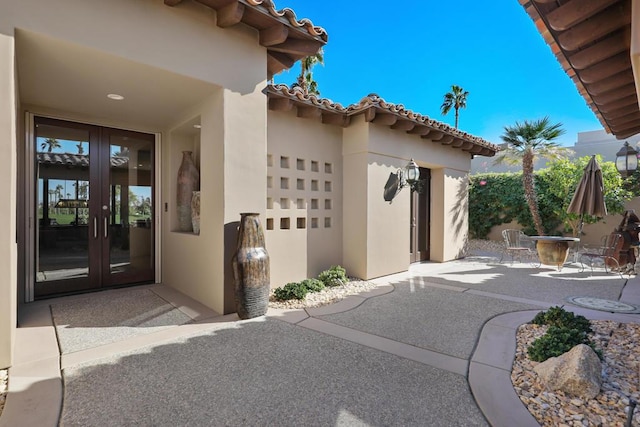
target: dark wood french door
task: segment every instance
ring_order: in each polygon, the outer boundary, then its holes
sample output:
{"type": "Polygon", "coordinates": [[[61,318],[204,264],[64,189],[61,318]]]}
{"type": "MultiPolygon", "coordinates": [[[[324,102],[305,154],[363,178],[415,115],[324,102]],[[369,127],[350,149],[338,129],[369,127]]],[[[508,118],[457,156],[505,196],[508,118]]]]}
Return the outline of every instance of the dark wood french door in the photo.
{"type": "Polygon", "coordinates": [[[35,210],[37,219],[35,237],[35,273],[34,296],[38,297],[153,281],[155,269],[154,226],[154,135],[45,118],[35,117],[35,210]]]}
{"type": "Polygon", "coordinates": [[[429,228],[430,220],[430,169],[420,167],[420,171],[421,191],[411,191],[410,204],[410,262],[417,262],[424,261],[430,259],[429,245],[430,237],[430,232],[429,228]]]}

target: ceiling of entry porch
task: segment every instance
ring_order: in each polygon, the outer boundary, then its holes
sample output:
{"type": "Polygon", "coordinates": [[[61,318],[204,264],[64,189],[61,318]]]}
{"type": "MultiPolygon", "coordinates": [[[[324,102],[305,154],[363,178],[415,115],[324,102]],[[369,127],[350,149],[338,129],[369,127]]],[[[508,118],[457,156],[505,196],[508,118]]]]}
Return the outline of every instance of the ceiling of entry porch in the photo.
{"type": "Polygon", "coordinates": [[[162,130],[182,116],[188,108],[198,104],[217,89],[212,84],[139,63],[90,48],[28,31],[16,30],[16,57],[20,103],[24,106],[36,106],[71,114],[81,120],[107,122],[149,131],[162,130]],[[118,101],[107,98],[108,93],[122,95],[125,100],[118,101]]]}

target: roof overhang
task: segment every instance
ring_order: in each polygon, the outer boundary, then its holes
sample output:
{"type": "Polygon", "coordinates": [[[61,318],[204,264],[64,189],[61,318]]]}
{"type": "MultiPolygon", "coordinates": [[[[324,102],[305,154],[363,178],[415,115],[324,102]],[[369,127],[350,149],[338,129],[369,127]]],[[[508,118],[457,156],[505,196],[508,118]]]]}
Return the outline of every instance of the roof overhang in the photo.
{"type": "MultiPolygon", "coordinates": [[[[281,71],[292,67],[295,62],[308,56],[314,55],[327,43],[328,37],[325,29],[313,25],[311,21],[307,19],[298,20],[293,10],[287,8],[277,11],[272,0],[194,0],[216,11],[216,25],[222,28],[226,28],[242,23],[254,28],[259,31],[259,43],[267,49],[267,69],[269,78],[281,71]]],[[[167,6],[175,6],[186,0],[163,0],[167,6]]]]}
{"type": "Polygon", "coordinates": [[[613,134],[620,140],[640,133],[640,109],[638,101],[640,94],[640,0],[519,0],[565,71],[574,82],[581,94],[607,131],[613,134]]]}
{"type": "Polygon", "coordinates": [[[387,126],[396,131],[412,134],[435,143],[452,147],[472,154],[490,157],[495,155],[500,147],[483,139],[461,131],[446,124],[406,109],[401,105],[388,103],[378,96],[374,94],[366,96],[359,102],[346,107],[328,100],[304,93],[300,88],[290,88],[286,85],[268,85],[267,92],[269,109],[273,111],[290,111],[295,110],[298,117],[309,118],[315,118],[326,124],[347,127],[355,116],[364,115],[365,121],[387,126]]]}

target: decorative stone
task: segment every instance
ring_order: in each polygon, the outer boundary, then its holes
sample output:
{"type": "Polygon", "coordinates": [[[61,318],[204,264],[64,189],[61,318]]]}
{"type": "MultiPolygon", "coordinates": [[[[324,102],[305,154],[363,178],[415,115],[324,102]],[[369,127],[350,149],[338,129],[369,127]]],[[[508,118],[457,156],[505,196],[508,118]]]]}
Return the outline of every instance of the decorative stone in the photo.
{"type": "Polygon", "coordinates": [[[601,366],[600,360],[592,348],[584,344],[579,344],[568,352],[558,357],[551,358],[546,361],[539,364],[533,368],[547,389],[552,390],[559,390],[572,395],[580,397],[584,399],[593,399],[598,395],[602,383],[601,366]]]}
{"type": "Polygon", "coordinates": [[[241,213],[241,218],[236,251],[232,258],[233,271],[235,282],[235,291],[236,309],[238,316],[242,319],[254,318],[266,314],[268,307],[270,288],[270,269],[269,256],[266,250],[263,230],[257,213],[241,213]]]}
{"type": "Polygon", "coordinates": [[[200,191],[192,191],[191,208],[191,213],[193,232],[195,234],[200,234],[200,191]]]}
{"type": "Polygon", "coordinates": [[[178,171],[177,182],[177,206],[178,228],[179,231],[191,232],[193,229],[191,213],[191,203],[193,192],[199,190],[199,172],[193,160],[191,151],[182,151],[183,155],[182,162],[178,171]]]}

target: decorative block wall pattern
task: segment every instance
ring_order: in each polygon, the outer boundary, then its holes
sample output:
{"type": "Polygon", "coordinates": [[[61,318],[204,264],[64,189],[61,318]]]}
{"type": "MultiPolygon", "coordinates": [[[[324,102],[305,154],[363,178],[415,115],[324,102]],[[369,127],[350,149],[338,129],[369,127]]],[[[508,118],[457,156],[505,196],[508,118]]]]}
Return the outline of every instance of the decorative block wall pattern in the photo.
{"type": "Polygon", "coordinates": [[[323,160],[313,159],[295,158],[295,169],[290,167],[292,157],[268,152],[267,157],[268,174],[267,179],[267,230],[274,230],[274,223],[279,225],[279,230],[307,229],[307,217],[312,229],[324,228],[328,229],[332,227],[333,185],[333,176],[334,164],[323,160]],[[310,198],[308,190],[314,193],[321,193],[310,198]],[[273,182],[279,182],[279,188],[274,188],[273,182]],[[317,211],[311,218],[308,211],[317,211]],[[294,220],[297,227],[290,227],[294,220]],[[274,159],[280,159],[274,165],[274,159]],[[321,217],[324,221],[319,221],[317,217],[321,217]],[[310,164],[310,170],[305,169],[310,164]],[[295,187],[291,184],[295,182],[295,187]]]}

